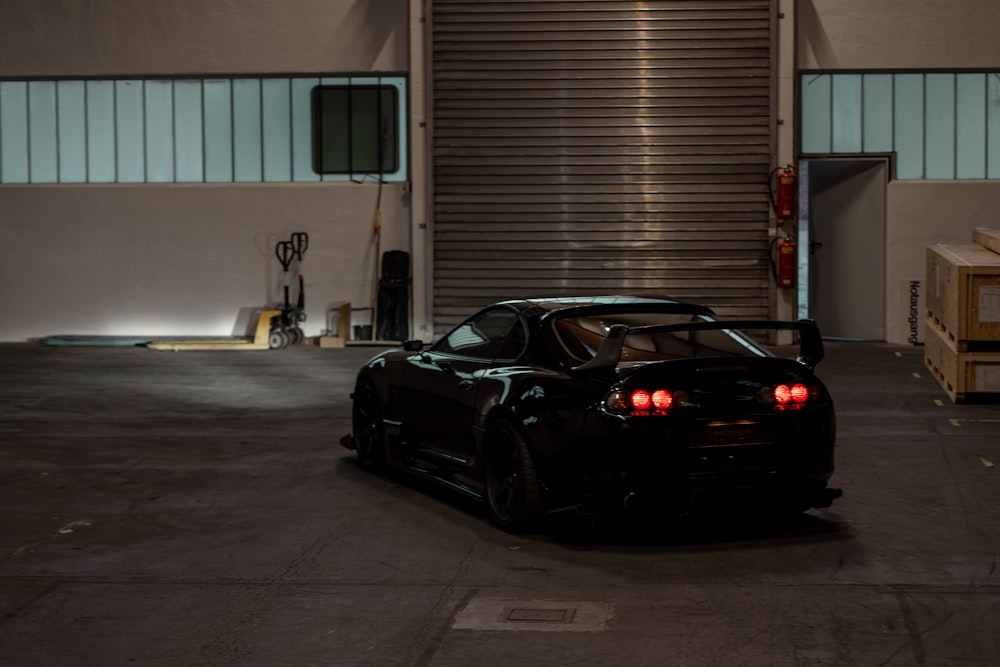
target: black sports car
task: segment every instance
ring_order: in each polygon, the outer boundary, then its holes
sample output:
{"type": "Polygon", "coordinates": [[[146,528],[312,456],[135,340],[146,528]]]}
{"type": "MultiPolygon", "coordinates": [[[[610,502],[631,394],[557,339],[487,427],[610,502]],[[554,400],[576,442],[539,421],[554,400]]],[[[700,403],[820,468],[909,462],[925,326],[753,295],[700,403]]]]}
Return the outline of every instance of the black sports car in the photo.
{"type": "Polygon", "coordinates": [[[395,466],[483,500],[494,523],[508,530],[525,530],[546,514],[565,511],[599,514],[628,508],[684,514],[709,506],[743,505],[749,501],[796,512],[829,505],[841,492],[826,485],[834,470],[835,414],[830,394],[812,370],[823,356],[822,339],[813,321],[722,321],[707,307],[663,299],[610,296],[514,300],[485,307],[427,349],[417,340],[377,355],[359,370],[353,396],[353,432],[341,440],[368,470],[395,466]],[[799,341],[798,359],[780,358],[754,340],[776,329],[796,330],[799,341]]]}

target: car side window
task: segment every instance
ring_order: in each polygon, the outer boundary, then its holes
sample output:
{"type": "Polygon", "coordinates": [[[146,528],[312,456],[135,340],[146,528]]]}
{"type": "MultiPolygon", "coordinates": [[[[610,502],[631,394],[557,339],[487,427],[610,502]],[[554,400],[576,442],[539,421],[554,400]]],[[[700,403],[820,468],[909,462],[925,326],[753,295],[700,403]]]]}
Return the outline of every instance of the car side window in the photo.
{"type": "Polygon", "coordinates": [[[437,344],[432,350],[440,353],[489,360],[495,358],[501,350],[508,335],[518,322],[517,313],[506,308],[494,308],[478,314],[457,327],[437,344]]]}
{"type": "Polygon", "coordinates": [[[527,341],[527,336],[524,324],[520,319],[517,319],[504,341],[495,358],[500,360],[511,361],[516,359],[520,356],[526,345],[527,341]]]}

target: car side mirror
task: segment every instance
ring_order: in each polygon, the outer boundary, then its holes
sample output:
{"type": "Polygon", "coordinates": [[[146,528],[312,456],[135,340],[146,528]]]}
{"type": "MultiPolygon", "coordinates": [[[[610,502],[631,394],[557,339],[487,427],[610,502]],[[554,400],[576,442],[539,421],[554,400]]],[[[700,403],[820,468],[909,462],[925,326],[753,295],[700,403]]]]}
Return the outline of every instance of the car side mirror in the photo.
{"type": "Polygon", "coordinates": [[[424,344],[422,340],[416,339],[408,340],[403,342],[402,346],[404,350],[411,352],[418,352],[423,350],[424,344]]]}

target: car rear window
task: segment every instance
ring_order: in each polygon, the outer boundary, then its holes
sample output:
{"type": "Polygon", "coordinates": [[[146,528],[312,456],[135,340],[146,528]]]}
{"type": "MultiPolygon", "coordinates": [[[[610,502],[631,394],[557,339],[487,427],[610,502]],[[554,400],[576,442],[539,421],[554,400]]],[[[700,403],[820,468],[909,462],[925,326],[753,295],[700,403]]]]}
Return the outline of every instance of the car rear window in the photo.
{"type": "MultiPolygon", "coordinates": [[[[769,354],[739,332],[724,330],[678,331],[633,334],[626,337],[622,351],[621,362],[643,362],[702,357],[762,356],[769,354]]],[[[552,328],[560,349],[569,364],[573,365],[586,362],[595,355],[611,326],[621,324],[633,327],[711,321],[709,317],[684,313],[623,312],[561,317],[553,321],[552,328]]]]}

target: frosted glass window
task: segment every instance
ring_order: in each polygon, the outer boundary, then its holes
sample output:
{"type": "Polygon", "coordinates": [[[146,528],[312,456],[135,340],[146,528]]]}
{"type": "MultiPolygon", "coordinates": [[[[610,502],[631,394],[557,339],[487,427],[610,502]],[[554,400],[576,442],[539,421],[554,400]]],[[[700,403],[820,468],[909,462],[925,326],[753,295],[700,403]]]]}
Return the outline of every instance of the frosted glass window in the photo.
{"type": "Polygon", "coordinates": [[[205,80],[204,85],[204,132],[205,154],[205,180],[211,182],[224,182],[233,180],[232,100],[232,85],[229,79],[223,80],[205,80]]]}
{"type": "Polygon", "coordinates": [[[110,81],[87,81],[86,86],[87,150],[87,172],[89,182],[115,182],[117,175],[116,165],[117,143],[115,127],[115,96],[114,83],[110,81]]]}
{"type": "Polygon", "coordinates": [[[991,73],[986,76],[987,94],[986,108],[987,120],[987,178],[994,179],[1000,178],[1000,76],[991,73]]]}
{"type": "Polygon", "coordinates": [[[174,182],[174,149],[173,132],[174,124],[173,101],[173,84],[169,81],[148,81],[145,85],[145,96],[146,178],[147,182],[174,182]]]}
{"type": "Polygon", "coordinates": [[[60,81],[57,85],[57,128],[59,182],[84,183],[87,179],[87,160],[85,98],[86,90],[85,83],[81,81],[60,81]]]}
{"type": "Polygon", "coordinates": [[[53,82],[41,81],[33,81],[28,84],[29,108],[29,170],[31,181],[38,183],[49,183],[58,182],[57,118],[56,107],[56,87],[53,82]]]}
{"type": "Polygon", "coordinates": [[[896,177],[903,179],[1000,179],[1000,72],[961,73],[929,73],[829,74],[803,73],[800,78],[801,114],[799,125],[801,152],[805,154],[847,154],[896,152],[896,177]],[[857,141],[857,131],[861,137],[860,146],[857,141]]]}
{"type": "Polygon", "coordinates": [[[879,153],[892,151],[893,103],[893,76],[888,74],[872,74],[863,76],[863,144],[862,151],[879,153]]]}
{"type": "Polygon", "coordinates": [[[842,75],[833,77],[832,88],[832,148],[834,153],[856,153],[862,151],[862,75],[842,75]]]}
{"type": "Polygon", "coordinates": [[[801,92],[801,147],[803,153],[831,153],[831,101],[832,75],[804,75],[801,92]]]}
{"type": "Polygon", "coordinates": [[[955,117],[955,93],[956,79],[954,74],[928,74],[926,78],[925,161],[925,179],[955,179],[956,132],[955,117]]]}
{"type": "Polygon", "coordinates": [[[917,179],[924,178],[924,76],[920,74],[904,74],[896,76],[894,95],[894,149],[897,153],[897,177],[904,179],[913,178],[917,179]]]}
{"type": "Polygon", "coordinates": [[[382,174],[387,181],[405,182],[407,161],[406,90],[404,77],[307,77],[0,81],[0,183],[110,183],[342,181],[363,180],[378,173],[352,172],[319,174],[314,170],[312,92],[318,85],[354,86],[359,91],[380,90],[379,96],[358,95],[347,135],[342,136],[353,148],[348,161],[378,172],[378,160],[370,161],[380,138],[386,142],[382,156],[392,170],[382,174]]]}
{"type": "Polygon", "coordinates": [[[200,80],[179,80],[174,83],[173,97],[174,101],[174,139],[175,179],[180,182],[199,182],[204,180],[204,162],[202,102],[202,84],[200,80]]]}
{"type": "Polygon", "coordinates": [[[959,74],[957,78],[956,94],[957,98],[955,108],[957,114],[956,123],[956,179],[982,179],[986,177],[986,148],[987,144],[986,103],[986,74],[959,74]]]}
{"type": "Polygon", "coordinates": [[[117,160],[117,182],[143,182],[145,178],[145,154],[144,99],[144,81],[118,81],[115,85],[115,112],[117,160]]]}
{"type": "Polygon", "coordinates": [[[29,183],[28,136],[28,87],[26,82],[0,82],[0,175],[5,183],[29,183]]]}
{"type": "Polygon", "coordinates": [[[261,85],[258,79],[238,79],[233,82],[233,134],[234,180],[242,182],[262,181],[262,133],[261,110],[261,85]]]}
{"type": "Polygon", "coordinates": [[[262,118],[264,181],[292,181],[291,161],[292,157],[291,130],[291,81],[287,79],[263,79],[262,84],[262,118]]]}

